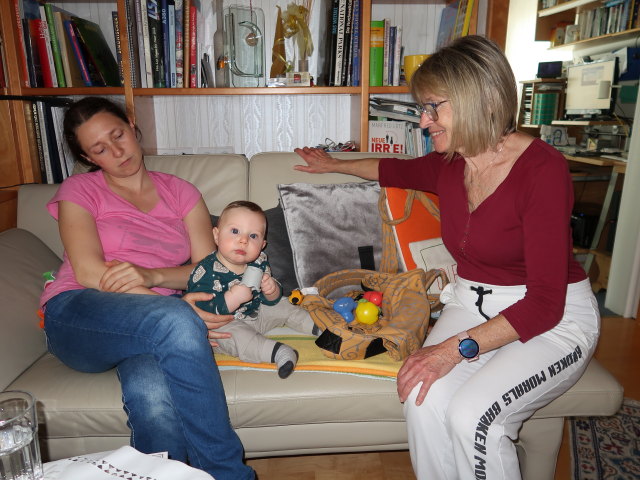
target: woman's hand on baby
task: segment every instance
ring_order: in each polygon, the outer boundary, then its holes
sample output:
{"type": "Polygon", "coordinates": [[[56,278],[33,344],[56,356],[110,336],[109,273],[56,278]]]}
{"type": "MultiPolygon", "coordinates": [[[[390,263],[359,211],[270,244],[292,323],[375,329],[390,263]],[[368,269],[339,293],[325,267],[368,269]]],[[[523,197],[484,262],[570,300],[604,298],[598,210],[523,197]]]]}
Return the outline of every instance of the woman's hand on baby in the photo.
{"type": "Polygon", "coordinates": [[[208,330],[208,337],[209,343],[216,348],[219,344],[214,339],[226,338],[230,338],[232,334],[225,332],[217,332],[216,330],[232,321],[234,319],[233,315],[220,315],[211,313],[203,310],[196,306],[196,302],[201,301],[207,301],[213,299],[213,294],[202,292],[192,292],[184,295],[182,299],[189,304],[202,320],[205,324],[208,330]]]}
{"type": "Polygon", "coordinates": [[[412,390],[418,383],[422,382],[419,392],[416,399],[416,405],[421,405],[431,386],[436,380],[443,377],[453,369],[459,360],[459,356],[457,353],[457,347],[452,347],[451,338],[439,344],[424,347],[414,353],[407,358],[397,374],[397,390],[401,402],[405,402],[412,390]]]}
{"type": "Polygon", "coordinates": [[[293,150],[306,162],[306,165],[295,165],[293,169],[309,173],[327,173],[336,171],[336,166],[339,161],[321,149],[305,147],[303,148],[297,148],[293,150]]]}
{"type": "Polygon", "coordinates": [[[149,288],[153,286],[153,275],[151,270],[136,265],[128,262],[122,262],[116,259],[105,262],[107,269],[102,276],[99,283],[100,290],[108,292],[115,292],[124,293],[136,287],[145,287],[149,288]]]}

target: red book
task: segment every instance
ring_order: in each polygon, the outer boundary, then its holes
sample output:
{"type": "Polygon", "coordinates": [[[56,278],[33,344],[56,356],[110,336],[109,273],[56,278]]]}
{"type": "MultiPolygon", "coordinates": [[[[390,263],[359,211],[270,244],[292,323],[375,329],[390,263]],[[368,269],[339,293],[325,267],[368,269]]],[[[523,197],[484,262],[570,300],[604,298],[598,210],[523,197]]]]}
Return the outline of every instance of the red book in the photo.
{"type": "Polygon", "coordinates": [[[49,40],[46,29],[46,20],[38,19],[30,20],[33,30],[36,34],[36,45],[41,64],[43,79],[43,86],[46,88],[50,88],[54,87],[53,76],[56,74],[53,65],[49,62],[48,45],[49,40]]]}
{"type": "Polygon", "coordinates": [[[189,41],[190,45],[189,52],[189,86],[192,88],[198,88],[197,79],[198,78],[197,71],[197,29],[197,8],[195,5],[191,5],[189,12],[190,21],[189,36],[189,41]]]}
{"type": "Polygon", "coordinates": [[[13,0],[14,6],[14,10],[19,40],[18,55],[20,59],[20,65],[22,72],[22,82],[24,87],[30,87],[30,79],[28,71],[26,47],[20,9],[20,4],[21,0],[13,0]]]}

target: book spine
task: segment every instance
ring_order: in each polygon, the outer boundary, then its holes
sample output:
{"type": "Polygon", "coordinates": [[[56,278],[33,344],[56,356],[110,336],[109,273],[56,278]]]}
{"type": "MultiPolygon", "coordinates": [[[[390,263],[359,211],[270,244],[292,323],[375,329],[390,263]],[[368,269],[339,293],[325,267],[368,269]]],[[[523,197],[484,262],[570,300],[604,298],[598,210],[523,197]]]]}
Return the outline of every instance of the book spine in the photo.
{"type": "Polygon", "coordinates": [[[197,70],[198,66],[197,57],[197,8],[193,3],[190,7],[189,16],[189,22],[190,26],[189,31],[189,85],[192,88],[197,88],[197,70]]]}
{"type": "Polygon", "coordinates": [[[142,30],[143,34],[144,56],[144,61],[146,73],[146,79],[147,87],[152,88],[153,86],[153,75],[152,60],[150,39],[149,32],[149,20],[147,12],[147,0],[139,0],[140,6],[142,30]]]}
{"type": "Polygon", "coordinates": [[[333,0],[330,15],[330,19],[329,23],[330,27],[330,39],[328,42],[328,54],[327,56],[328,60],[327,64],[329,69],[328,76],[328,86],[335,86],[335,63],[337,43],[338,16],[339,10],[339,0],[333,0]]]}
{"type": "Polygon", "coordinates": [[[353,24],[352,33],[352,44],[351,51],[352,49],[351,84],[353,86],[359,86],[361,77],[360,58],[360,6],[361,0],[354,0],[353,24]]]}
{"type": "Polygon", "coordinates": [[[27,62],[29,69],[29,82],[31,87],[35,87],[42,86],[42,71],[36,45],[36,40],[32,34],[31,20],[25,18],[22,20],[23,24],[23,38],[26,46],[27,58],[27,62]]]}
{"type": "Polygon", "coordinates": [[[39,161],[41,182],[44,183],[48,183],[47,175],[42,142],[37,102],[30,102],[29,109],[30,109],[31,125],[30,134],[33,138],[37,153],[37,157],[39,161]]]}
{"type": "Polygon", "coordinates": [[[40,137],[42,145],[43,158],[45,169],[45,173],[47,181],[47,184],[51,184],[55,183],[52,169],[47,136],[44,106],[43,102],[37,101],[37,111],[39,122],[40,137]]]}
{"type": "Polygon", "coordinates": [[[44,5],[44,10],[48,26],[51,47],[54,63],[58,86],[63,88],[67,86],[65,76],[61,53],[60,46],[55,21],[54,19],[52,5],[48,3],[44,5]]]}
{"type": "Polygon", "coordinates": [[[36,44],[38,53],[41,63],[43,82],[43,87],[50,88],[57,86],[57,80],[53,63],[53,57],[51,52],[50,54],[50,44],[46,20],[38,19],[40,20],[32,20],[34,27],[38,32],[36,40],[36,44]]]}
{"type": "Polygon", "coordinates": [[[190,37],[191,25],[190,13],[191,7],[191,0],[184,0],[183,3],[183,61],[184,68],[183,69],[183,79],[184,87],[189,87],[191,83],[190,74],[190,63],[191,35],[190,37]]]}
{"type": "Polygon", "coordinates": [[[30,79],[29,66],[27,55],[27,46],[25,42],[25,33],[23,27],[22,17],[20,5],[21,0],[13,0],[15,18],[19,44],[18,52],[18,56],[20,60],[20,65],[22,73],[22,82],[23,86],[28,87],[32,86],[30,79]]]}
{"type": "Polygon", "coordinates": [[[80,72],[83,81],[86,86],[93,86],[89,73],[87,65],[83,56],[79,41],[77,37],[73,23],[70,19],[63,22],[68,39],[74,53],[80,72]]]}
{"type": "Polygon", "coordinates": [[[344,49],[346,13],[346,6],[347,0],[339,0],[338,22],[337,31],[336,49],[335,64],[334,85],[337,86],[342,86],[342,73],[344,49]]]}
{"type": "Polygon", "coordinates": [[[346,7],[345,27],[343,59],[341,86],[350,86],[351,51],[351,43],[353,11],[353,0],[347,0],[346,7]]]}
{"type": "Polygon", "coordinates": [[[171,62],[170,49],[169,21],[168,14],[168,0],[160,0],[160,16],[162,35],[162,46],[161,51],[163,59],[164,69],[164,75],[165,87],[171,87],[171,79],[170,66],[171,62]]]}
{"type": "Polygon", "coordinates": [[[137,25],[135,12],[135,8],[133,4],[134,0],[125,0],[125,8],[127,31],[127,45],[130,61],[130,80],[132,88],[136,88],[140,87],[140,67],[138,53],[139,55],[139,49],[137,41],[137,25]]]}
{"type": "Polygon", "coordinates": [[[169,36],[169,66],[170,82],[168,86],[175,88],[177,84],[176,79],[176,61],[175,20],[175,6],[172,0],[170,0],[168,4],[169,36]]]}
{"type": "Polygon", "coordinates": [[[391,26],[389,29],[389,51],[388,74],[387,81],[389,86],[393,86],[393,76],[394,68],[396,60],[395,55],[395,50],[397,30],[397,26],[391,26]]]}
{"type": "Polygon", "coordinates": [[[369,74],[370,86],[382,86],[382,81],[384,57],[384,21],[371,21],[370,30],[370,69],[369,74]]]}
{"type": "Polygon", "coordinates": [[[389,50],[390,32],[390,27],[391,27],[389,19],[385,19],[384,22],[383,52],[383,74],[382,81],[383,86],[388,86],[389,60],[389,56],[390,48],[389,50]]]}
{"type": "Polygon", "coordinates": [[[114,33],[114,37],[116,50],[116,59],[118,66],[119,75],[120,81],[120,86],[124,86],[124,73],[122,61],[122,52],[121,39],[118,18],[118,12],[113,10],[112,15],[112,20],[114,33]]]}
{"type": "Polygon", "coordinates": [[[402,62],[402,27],[397,27],[394,48],[395,46],[394,55],[393,73],[393,77],[392,86],[400,86],[400,66],[402,62]]]}
{"type": "Polygon", "coordinates": [[[176,88],[183,88],[184,84],[183,67],[184,69],[184,34],[183,30],[184,24],[183,16],[184,8],[183,0],[175,0],[175,40],[176,62],[176,88]]]}
{"type": "Polygon", "coordinates": [[[149,37],[153,83],[153,88],[165,88],[164,63],[164,44],[162,32],[161,12],[158,4],[158,0],[147,0],[147,15],[148,21],[149,37]]]}

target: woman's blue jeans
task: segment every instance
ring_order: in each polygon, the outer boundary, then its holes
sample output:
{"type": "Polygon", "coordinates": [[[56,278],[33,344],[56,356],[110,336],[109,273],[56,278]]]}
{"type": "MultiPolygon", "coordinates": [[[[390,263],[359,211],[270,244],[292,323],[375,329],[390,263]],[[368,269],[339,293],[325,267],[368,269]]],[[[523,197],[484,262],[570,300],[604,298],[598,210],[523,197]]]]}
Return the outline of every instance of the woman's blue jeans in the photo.
{"type": "Polygon", "coordinates": [[[255,472],[243,463],[243,447],[237,435],[231,426],[222,383],[207,337],[206,325],[186,302],[176,297],[101,292],[94,289],[84,289],[64,292],[50,299],[46,304],[45,329],[50,351],[69,367],[84,372],[101,372],[116,367],[122,386],[124,407],[128,417],[132,446],[145,453],[168,451],[172,458],[184,461],[211,474],[218,480],[254,479],[255,472]]]}

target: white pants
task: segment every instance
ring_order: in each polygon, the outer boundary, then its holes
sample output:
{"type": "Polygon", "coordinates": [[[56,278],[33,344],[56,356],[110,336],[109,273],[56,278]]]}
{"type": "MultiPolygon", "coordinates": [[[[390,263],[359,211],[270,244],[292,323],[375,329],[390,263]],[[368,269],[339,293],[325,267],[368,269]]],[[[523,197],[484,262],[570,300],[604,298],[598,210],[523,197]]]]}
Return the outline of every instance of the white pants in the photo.
{"type": "MultiPolygon", "coordinates": [[[[444,377],[433,383],[421,407],[414,404],[421,383],[415,387],[404,405],[408,429],[410,452],[414,471],[419,480],[484,479],[516,480],[521,478],[514,442],[521,426],[533,413],[565,392],[579,379],[593,354],[599,333],[600,319],[597,303],[590,287],[589,280],[568,285],[565,310],[562,320],[555,328],[524,343],[517,341],[482,355],[476,362],[462,361],[444,377]]],[[[477,284],[458,278],[456,283],[448,285],[440,295],[445,307],[424,345],[436,344],[486,321],[482,313],[491,318],[524,296],[526,289],[523,285],[509,287],[477,284]],[[491,294],[479,295],[477,290],[480,285],[491,294]]]]}

